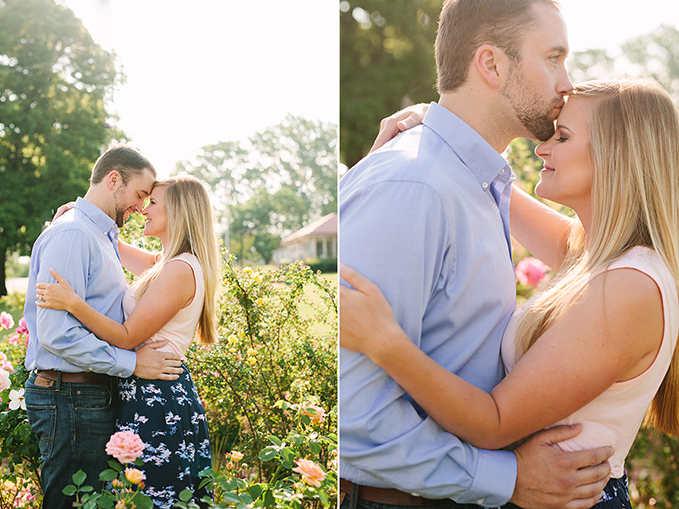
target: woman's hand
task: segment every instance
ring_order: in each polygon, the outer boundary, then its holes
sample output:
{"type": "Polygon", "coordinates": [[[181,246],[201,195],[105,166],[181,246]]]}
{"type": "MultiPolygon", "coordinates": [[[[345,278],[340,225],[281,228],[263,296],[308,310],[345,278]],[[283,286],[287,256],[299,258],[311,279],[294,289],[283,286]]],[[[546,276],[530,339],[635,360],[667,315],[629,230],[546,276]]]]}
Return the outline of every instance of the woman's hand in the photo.
{"type": "Polygon", "coordinates": [[[384,119],[380,123],[380,131],[369,153],[373,152],[402,132],[412,128],[422,123],[429,106],[428,104],[420,103],[406,108],[384,119]]]}
{"type": "Polygon", "coordinates": [[[61,310],[72,312],[77,302],[81,299],[74,291],[67,281],[57,272],[50,268],[50,273],[57,281],[57,283],[36,283],[36,291],[37,299],[36,304],[38,307],[61,310]]]}
{"type": "Polygon", "coordinates": [[[369,280],[350,267],[340,264],[340,275],[356,290],[340,285],[340,346],[347,349],[368,355],[377,365],[402,341],[410,343],[409,339],[395,320],[391,307],[377,286],[369,280]]]}
{"type": "Polygon", "coordinates": [[[56,212],[52,220],[52,223],[66,212],[74,208],[75,204],[76,203],[72,201],[65,204],[59,207],[56,212]]]}

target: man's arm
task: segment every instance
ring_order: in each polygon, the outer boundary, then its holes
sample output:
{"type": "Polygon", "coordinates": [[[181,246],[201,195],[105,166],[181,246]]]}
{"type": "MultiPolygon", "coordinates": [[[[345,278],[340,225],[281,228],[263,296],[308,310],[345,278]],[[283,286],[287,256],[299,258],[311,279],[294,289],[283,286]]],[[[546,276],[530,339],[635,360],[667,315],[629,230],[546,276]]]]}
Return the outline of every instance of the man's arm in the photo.
{"type": "MultiPolygon", "coordinates": [[[[431,498],[453,498],[460,502],[499,506],[506,502],[513,492],[516,473],[516,461],[514,455],[505,451],[487,451],[476,449],[444,431],[430,418],[421,416],[399,386],[381,369],[364,356],[340,350],[340,430],[342,461],[362,473],[366,484],[381,483],[431,498]]],[[[452,226],[447,222],[438,195],[426,185],[418,183],[381,183],[359,196],[345,196],[340,211],[341,245],[341,261],[363,273],[380,287],[392,306],[396,318],[412,339],[419,344],[424,314],[441,272],[452,269],[444,254],[447,248],[439,248],[440,242],[450,242],[452,226]]],[[[354,479],[360,484],[361,475],[355,471],[354,479]]]]}
{"type": "MultiPolygon", "coordinates": [[[[136,353],[114,347],[96,337],[71,315],[65,311],[38,308],[36,318],[38,339],[42,347],[50,353],[84,370],[125,377],[139,371],[154,378],[159,378],[161,372],[177,373],[176,365],[180,363],[177,355],[155,350],[144,352],[138,362],[136,353]]],[[[48,269],[53,267],[68,279],[74,290],[81,297],[85,299],[88,281],[92,277],[110,277],[113,272],[90,274],[90,247],[86,234],[77,230],[67,230],[44,243],[41,247],[40,255],[36,260],[36,282],[55,282],[48,269]]],[[[100,295],[95,297],[107,303],[107,296],[100,295]]],[[[166,375],[167,379],[176,379],[175,375],[166,375]]],[[[35,299],[34,293],[27,298],[35,299]]],[[[28,291],[36,292],[34,287],[28,291]]]]}

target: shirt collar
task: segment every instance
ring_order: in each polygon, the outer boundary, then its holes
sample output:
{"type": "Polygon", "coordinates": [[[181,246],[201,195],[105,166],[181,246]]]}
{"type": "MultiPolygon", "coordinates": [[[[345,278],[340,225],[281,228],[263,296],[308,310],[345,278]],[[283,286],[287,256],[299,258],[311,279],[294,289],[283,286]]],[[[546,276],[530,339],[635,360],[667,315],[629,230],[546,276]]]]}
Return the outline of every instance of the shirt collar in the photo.
{"type": "Polygon", "coordinates": [[[78,197],[75,204],[75,209],[81,212],[89,219],[90,219],[101,232],[106,235],[110,232],[117,235],[118,228],[114,220],[94,204],[82,198],[78,197]]]}
{"type": "Polygon", "coordinates": [[[480,184],[485,187],[498,177],[502,170],[508,167],[505,160],[482,136],[457,116],[437,103],[432,102],[422,123],[433,130],[458,156],[474,175],[480,184]]]}

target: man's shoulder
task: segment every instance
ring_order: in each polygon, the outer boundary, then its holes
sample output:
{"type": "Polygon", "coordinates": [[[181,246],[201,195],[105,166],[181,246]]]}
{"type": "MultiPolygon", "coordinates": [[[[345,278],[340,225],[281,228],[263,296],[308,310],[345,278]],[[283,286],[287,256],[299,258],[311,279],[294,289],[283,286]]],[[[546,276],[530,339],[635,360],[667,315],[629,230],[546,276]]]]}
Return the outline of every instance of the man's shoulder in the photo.
{"type": "Polygon", "coordinates": [[[85,221],[72,211],[69,211],[48,226],[41,234],[38,239],[37,243],[43,243],[51,241],[58,241],[69,242],[76,238],[81,238],[94,239],[97,233],[91,222],[85,221]]]}
{"type": "Polygon", "coordinates": [[[456,164],[462,164],[453,150],[435,133],[429,129],[419,126],[401,134],[382,148],[366,157],[354,166],[343,178],[347,182],[341,182],[342,186],[352,185],[368,186],[386,182],[418,183],[430,185],[434,188],[438,188],[445,183],[456,164]]]}

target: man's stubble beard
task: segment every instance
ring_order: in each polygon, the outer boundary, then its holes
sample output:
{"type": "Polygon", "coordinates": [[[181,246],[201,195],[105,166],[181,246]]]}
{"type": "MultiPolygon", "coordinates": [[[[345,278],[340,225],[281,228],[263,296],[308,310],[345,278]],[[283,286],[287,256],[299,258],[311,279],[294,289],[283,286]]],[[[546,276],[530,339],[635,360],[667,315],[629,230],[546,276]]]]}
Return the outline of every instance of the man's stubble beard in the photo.
{"type": "Polygon", "coordinates": [[[546,141],[554,135],[555,129],[552,117],[553,111],[558,105],[556,100],[551,103],[547,103],[539,97],[536,93],[532,92],[528,83],[520,73],[519,65],[514,64],[511,68],[507,83],[501,93],[510,103],[519,120],[532,137],[540,141],[546,141]]]}

